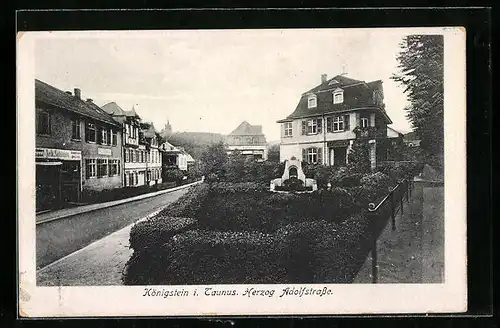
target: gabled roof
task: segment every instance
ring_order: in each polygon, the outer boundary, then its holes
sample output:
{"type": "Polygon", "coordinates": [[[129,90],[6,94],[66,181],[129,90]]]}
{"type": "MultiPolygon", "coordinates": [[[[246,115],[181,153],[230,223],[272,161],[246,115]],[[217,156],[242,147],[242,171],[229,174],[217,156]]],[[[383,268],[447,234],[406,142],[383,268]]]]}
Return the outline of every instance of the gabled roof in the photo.
{"type": "Polygon", "coordinates": [[[160,150],[165,152],[176,153],[182,153],[181,150],[180,150],[168,142],[163,142],[159,147],[160,150]]]}
{"type": "Polygon", "coordinates": [[[379,88],[380,80],[367,83],[363,81],[349,78],[342,75],[337,75],[312,89],[303,93],[294,111],[284,119],[286,120],[329,113],[344,112],[354,109],[365,108],[371,108],[380,110],[388,122],[392,123],[390,119],[384,111],[384,110],[374,103],[373,94],[374,89],[371,86],[379,88]],[[342,103],[333,104],[333,93],[339,89],[343,90],[344,95],[342,103]],[[317,106],[313,108],[308,108],[308,98],[310,94],[315,94],[317,98],[317,106]],[[333,80],[338,81],[338,83],[330,84],[333,80]]]}
{"type": "Polygon", "coordinates": [[[405,140],[420,140],[419,136],[417,135],[416,131],[412,131],[410,132],[405,134],[404,137],[405,140]]]}
{"type": "Polygon", "coordinates": [[[243,121],[236,129],[232,131],[229,135],[237,136],[238,135],[242,136],[243,135],[247,136],[250,135],[263,135],[262,130],[262,126],[260,125],[252,125],[247,122],[248,121],[243,121]]]}
{"type": "Polygon", "coordinates": [[[76,97],[35,78],[35,100],[46,104],[52,106],[70,111],[86,117],[92,118],[96,120],[117,126],[119,125],[110,115],[95,103],[76,98],[76,97]]]}
{"type": "Polygon", "coordinates": [[[110,102],[102,106],[103,111],[104,110],[111,115],[116,116],[123,116],[125,115],[125,111],[115,102],[110,102]]]}

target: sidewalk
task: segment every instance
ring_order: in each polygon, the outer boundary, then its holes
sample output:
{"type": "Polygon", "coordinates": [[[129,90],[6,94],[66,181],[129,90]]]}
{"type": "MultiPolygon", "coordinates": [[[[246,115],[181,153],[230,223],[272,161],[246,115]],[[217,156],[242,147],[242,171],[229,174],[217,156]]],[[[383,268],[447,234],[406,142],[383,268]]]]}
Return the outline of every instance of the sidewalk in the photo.
{"type": "Polygon", "coordinates": [[[201,180],[192,183],[150,193],[148,193],[124,199],[102,203],[93,204],[69,208],[53,211],[42,213],[36,216],[36,224],[52,221],[71,216],[89,212],[114,206],[122,204],[155,196],[185,188],[194,185],[201,183],[203,181],[203,177],[201,180]]]}
{"type": "MultiPolygon", "coordinates": [[[[414,187],[409,203],[404,203],[403,216],[399,211],[396,217],[396,230],[392,231],[390,222],[377,241],[378,261],[378,283],[444,283],[444,187],[434,181],[428,182],[421,179],[415,179],[414,187]]],[[[372,261],[370,253],[353,283],[371,283],[371,269],[372,261]]]]}

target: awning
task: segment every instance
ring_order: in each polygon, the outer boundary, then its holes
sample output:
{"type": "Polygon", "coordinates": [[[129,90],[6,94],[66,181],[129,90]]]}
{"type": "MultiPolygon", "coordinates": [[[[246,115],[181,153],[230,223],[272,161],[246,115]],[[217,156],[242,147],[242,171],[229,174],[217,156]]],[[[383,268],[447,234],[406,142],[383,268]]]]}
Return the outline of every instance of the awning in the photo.
{"type": "Polygon", "coordinates": [[[60,162],[36,162],[36,165],[47,166],[56,166],[61,165],[64,163],[60,162]]]}

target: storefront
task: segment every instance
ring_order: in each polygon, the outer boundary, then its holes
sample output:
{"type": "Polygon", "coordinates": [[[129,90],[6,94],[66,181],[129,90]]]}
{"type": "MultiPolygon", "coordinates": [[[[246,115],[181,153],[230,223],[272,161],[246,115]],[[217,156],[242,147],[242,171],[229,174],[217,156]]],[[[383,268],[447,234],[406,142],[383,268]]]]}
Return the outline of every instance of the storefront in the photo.
{"type": "Polygon", "coordinates": [[[77,202],[80,200],[81,188],[81,151],[47,148],[36,148],[35,152],[36,168],[36,212],[44,210],[60,208],[69,203],[77,202]]]}

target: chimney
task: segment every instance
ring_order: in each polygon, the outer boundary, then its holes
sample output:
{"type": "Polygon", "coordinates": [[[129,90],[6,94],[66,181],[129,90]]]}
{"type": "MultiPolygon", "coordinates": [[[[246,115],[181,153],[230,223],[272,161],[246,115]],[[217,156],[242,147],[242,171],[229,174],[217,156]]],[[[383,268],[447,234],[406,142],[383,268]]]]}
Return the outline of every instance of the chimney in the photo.
{"type": "Polygon", "coordinates": [[[74,88],[74,94],[77,99],[81,99],[81,90],[78,88],[74,88]]]}
{"type": "Polygon", "coordinates": [[[86,102],[91,103],[93,102],[93,99],[89,98],[88,99],[87,97],[86,102]]]}
{"type": "Polygon", "coordinates": [[[321,77],[321,83],[325,83],[327,80],[327,74],[322,74],[321,77]]]}

